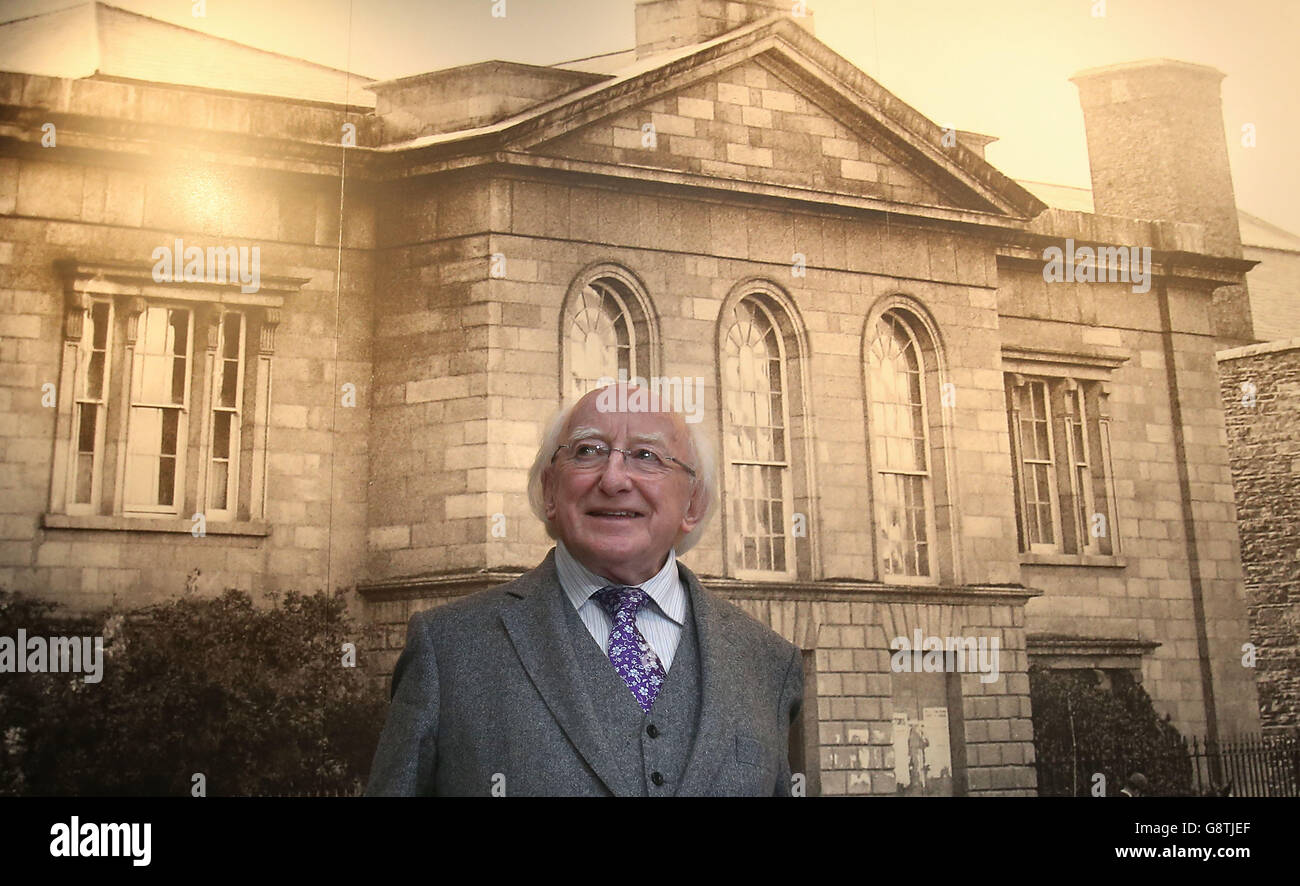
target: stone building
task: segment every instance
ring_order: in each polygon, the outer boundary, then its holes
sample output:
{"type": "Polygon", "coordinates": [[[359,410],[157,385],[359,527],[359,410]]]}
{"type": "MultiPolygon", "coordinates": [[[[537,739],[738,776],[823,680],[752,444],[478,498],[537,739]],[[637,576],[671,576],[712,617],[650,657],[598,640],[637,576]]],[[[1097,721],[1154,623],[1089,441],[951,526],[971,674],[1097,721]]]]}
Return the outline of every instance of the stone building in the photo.
{"type": "MultiPolygon", "coordinates": [[[[1239,522],[1252,640],[1256,650],[1257,680],[1263,726],[1267,730],[1300,729],[1300,337],[1219,351],[1218,356],[1239,522]]],[[[1300,287],[1292,291],[1300,301],[1300,287]]]]}
{"type": "MultiPolygon", "coordinates": [[[[1141,205],[1104,201],[1097,165],[1128,160],[1093,152],[1098,213],[1056,210],[985,162],[986,136],[941,129],[815,38],[811,21],[776,0],[637,0],[637,48],[618,70],[491,61],[381,83],[210,38],[97,3],[0,27],[0,47],[81,40],[99,49],[93,70],[0,72],[0,364],[0,583],[86,607],[193,592],[349,587],[384,639],[369,661],[390,670],[412,612],[505,581],[540,562],[551,544],[526,507],[525,478],[545,421],[564,400],[605,374],[703,380],[702,423],[720,451],[723,502],[706,536],[684,560],[704,581],[804,649],[807,697],[794,744],[798,767],[823,794],[1033,793],[1035,782],[1027,668],[1031,662],[1134,673],[1184,732],[1226,734],[1259,728],[1253,672],[1240,666],[1247,621],[1215,357],[1215,304],[1241,298],[1248,261],[1220,242],[1217,227],[1156,220],[1141,205]],[[996,671],[903,669],[891,655],[898,638],[966,642],[997,650],[996,671]]],[[[1101,95],[1172,86],[1196,94],[1195,140],[1223,144],[1216,80],[1197,66],[1159,62],[1080,75],[1091,144],[1119,119],[1101,95]]]]}
{"type": "MultiPolygon", "coordinates": [[[[1090,147],[1096,188],[1101,192],[1119,190],[1126,201],[1112,210],[1156,206],[1163,217],[1184,222],[1218,218],[1222,253],[1241,256],[1255,265],[1246,274],[1247,291],[1225,288],[1216,293],[1216,337],[1223,350],[1217,352],[1242,550],[1253,650],[1243,650],[1243,658],[1254,656],[1261,703],[1261,721],[1266,730],[1300,727],[1300,547],[1295,518],[1300,511],[1300,389],[1296,384],[1295,355],[1300,343],[1300,238],[1236,206],[1226,172],[1226,158],[1218,146],[1199,145],[1197,138],[1218,101],[1210,86],[1220,75],[1207,69],[1198,76],[1204,108],[1198,114],[1184,107],[1181,86],[1169,82],[1162,93],[1177,99],[1161,101],[1158,87],[1144,93],[1126,88],[1125,113],[1088,116],[1090,147]],[[1181,193],[1164,188],[1166,156],[1179,137],[1198,149],[1179,153],[1181,193]],[[1149,121],[1141,131],[1156,136],[1127,141],[1126,114],[1149,121]],[[1125,164],[1110,164],[1104,155],[1107,144],[1122,147],[1125,164]],[[1213,170],[1207,175],[1189,162],[1189,158],[1210,156],[1213,170]],[[1117,136],[1108,139],[1106,126],[1113,126],[1117,136]],[[1200,189],[1198,183],[1215,182],[1214,188],[1200,189]]],[[[1020,182],[1051,207],[1093,213],[1094,190],[1034,182],[1020,182]]]]}
{"type": "Polygon", "coordinates": [[[1242,551],[1252,642],[1255,648],[1262,725],[1266,731],[1300,730],[1300,237],[1242,212],[1243,255],[1260,263],[1249,272],[1252,343],[1218,351],[1219,364],[1242,551]]]}

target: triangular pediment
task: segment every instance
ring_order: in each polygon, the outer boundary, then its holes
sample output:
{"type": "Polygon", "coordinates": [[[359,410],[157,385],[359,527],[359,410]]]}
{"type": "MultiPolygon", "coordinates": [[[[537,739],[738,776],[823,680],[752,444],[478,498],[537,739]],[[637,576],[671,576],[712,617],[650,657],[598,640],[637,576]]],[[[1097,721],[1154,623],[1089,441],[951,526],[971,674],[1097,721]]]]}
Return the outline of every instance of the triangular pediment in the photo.
{"type": "Polygon", "coordinates": [[[788,20],[774,19],[743,29],[653,66],[653,58],[637,72],[585,89],[506,127],[503,148],[589,164],[594,168],[653,169],[885,201],[1033,218],[1046,207],[1033,195],[989,165],[982,157],[878,85],[875,81],[788,20]]]}
{"type": "Polygon", "coordinates": [[[962,204],[964,208],[988,208],[977,202],[943,194],[935,185],[884,152],[878,145],[882,138],[866,138],[808,100],[795,87],[752,60],[706,80],[612,116],[535,148],[535,153],[588,161],[660,168],[916,204],[945,205],[962,204]]]}

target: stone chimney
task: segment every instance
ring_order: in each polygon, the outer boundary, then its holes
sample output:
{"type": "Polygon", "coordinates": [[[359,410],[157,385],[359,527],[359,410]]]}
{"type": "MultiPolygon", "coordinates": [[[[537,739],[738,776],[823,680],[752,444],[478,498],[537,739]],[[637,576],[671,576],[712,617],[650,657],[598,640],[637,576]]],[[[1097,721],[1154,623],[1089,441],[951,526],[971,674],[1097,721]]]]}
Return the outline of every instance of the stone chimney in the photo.
{"type": "MultiPolygon", "coordinates": [[[[1099,214],[1197,223],[1204,226],[1206,252],[1241,259],[1242,251],[1236,203],[1229,165],[1220,90],[1223,73],[1211,67],[1167,59],[1155,59],[1084,70],[1070,79],[1078,87],[1085,121],[1095,210],[1099,214]]],[[[1245,343],[1254,340],[1247,289],[1244,285],[1217,289],[1214,299],[1218,337],[1225,343],[1245,343]]]]}
{"type": "Polygon", "coordinates": [[[813,29],[812,12],[807,3],[794,0],[636,0],[635,14],[636,48],[638,58],[710,40],[757,20],[776,14],[788,15],[811,33],[813,29]]]}

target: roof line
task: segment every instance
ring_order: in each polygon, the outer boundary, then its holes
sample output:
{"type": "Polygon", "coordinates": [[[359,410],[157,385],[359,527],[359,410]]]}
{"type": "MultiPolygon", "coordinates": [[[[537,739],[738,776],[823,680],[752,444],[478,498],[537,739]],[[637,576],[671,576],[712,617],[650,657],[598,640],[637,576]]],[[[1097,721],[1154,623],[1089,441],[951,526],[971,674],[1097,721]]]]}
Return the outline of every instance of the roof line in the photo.
{"type": "Polygon", "coordinates": [[[94,0],[82,0],[82,1],[57,9],[48,10],[8,20],[0,21],[0,26],[15,23],[32,20],[33,19],[55,14],[86,5],[94,0]]]}
{"type": "MultiPolygon", "coordinates": [[[[1293,232],[1270,222],[1236,205],[1234,209],[1239,217],[1244,217],[1254,224],[1265,229],[1274,234],[1294,240],[1300,240],[1300,236],[1293,232]]],[[[1093,196],[1094,192],[1092,188],[1087,187],[1028,179],[1014,179],[1019,183],[1029,185],[1041,185],[1052,188],[1073,190],[1093,196]]],[[[1298,251],[1296,247],[1274,246],[1268,246],[1247,242],[1243,238],[1242,245],[1260,249],[1272,249],[1278,251],[1294,252],[1298,251]]],[[[1064,210],[1068,211],[1083,211],[1081,210],[1064,210]]]]}
{"type": "Polygon", "coordinates": [[[402,150],[458,141],[485,134],[504,131],[525,120],[541,116],[565,105],[605,90],[609,90],[677,61],[748,34],[770,24],[782,16],[770,16],[704,42],[681,47],[641,59],[597,82],[522,110],[508,117],[472,128],[419,136],[402,142],[382,146],[379,150],[402,150]]]}
{"type": "Polygon", "coordinates": [[[1216,75],[1222,79],[1228,75],[1210,65],[1165,57],[1150,57],[1142,59],[1090,67],[1078,71],[1068,79],[1072,82],[1077,79],[1090,79],[1098,75],[1137,70],[1162,66],[1174,66],[1208,75],[1216,75]]]}
{"type": "Polygon", "coordinates": [[[371,91],[376,91],[410,82],[429,79],[487,65],[500,65],[549,72],[558,71],[563,74],[574,74],[599,77],[608,77],[609,75],[596,74],[592,72],[574,71],[559,69],[552,65],[541,65],[498,58],[492,58],[426,71],[371,82],[365,87],[371,91]]]}
{"type": "Polygon", "coordinates": [[[161,25],[226,43],[257,52],[305,64],[325,70],[375,83],[375,78],[357,72],[337,68],[297,56],[289,55],[199,30],[183,26],[98,0],[90,0],[97,13],[100,6],[112,9],[125,14],[157,23],[161,25]]]}
{"type": "Polygon", "coordinates": [[[635,47],[629,47],[629,48],[599,53],[579,58],[556,62],[551,64],[545,65],[545,67],[560,67],[560,66],[623,54],[629,52],[635,51],[635,47]]]}
{"type": "Polygon", "coordinates": [[[270,93],[206,86],[194,84],[142,79],[128,76],[96,72],[92,77],[101,82],[173,90],[195,92],[211,95],[304,105],[315,107],[335,108],[347,110],[351,109],[360,114],[374,113],[370,105],[357,103],[351,100],[350,93],[347,100],[334,100],[270,93]]]}
{"type": "Polygon", "coordinates": [[[1050,187],[1067,188],[1075,190],[1086,191],[1091,193],[1092,189],[1089,187],[1078,185],[1070,185],[1057,182],[1052,182],[1030,179],[1017,178],[1016,181],[1024,183],[1045,185],[1050,187]]]}
{"type": "Polygon", "coordinates": [[[1300,336],[1288,339],[1281,339],[1225,349],[1216,352],[1216,361],[1225,361],[1271,353],[1300,349],[1300,336]]]}
{"type": "MultiPolygon", "coordinates": [[[[883,105],[877,110],[880,125],[897,129],[902,141],[915,140],[912,149],[929,165],[942,169],[949,162],[960,173],[945,172],[986,203],[999,207],[999,211],[1032,217],[1047,209],[1049,205],[968,148],[961,148],[978,164],[993,173],[973,172],[956,161],[946,161],[937,147],[926,139],[926,133],[912,128],[917,119],[933,130],[939,129],[928,117],[897,98],[868,74],[778,12],[711,39],[642,58],[601,81],[522,110],[506,118],[465,129],[427,134],[376,148],[381,153],[427,148],[502,133],[545,117],[568,106],[579,106],[604,91],[626,99],[625,86],[658,71],[671,70],[681,62],[725,47],[729,54],[737,44],[740,52],[758,46],[757,55],[784,44],[792,54],[805,58],[806,64],[823,72],[812,76],[836,83],[844,78],[816,55],[826,55],[866,81],[860,94],[852,83],[846,83],[850,105],[871,104],[871,92],[877,91],[896,100],[890,104],[902,109],[901,116],[883,105]],[[808,40],[810,49],[797,45],[808,40]],[[788,22],[790,34],[783,32],[788,22]]],[[[726,54],[709,59],[726,58],[726,54]]]]}
{"type": "Polygon", "coordinates": [[[1238,213],[1246,216],[1254,223],[1267,228],[1276,233],[1292,237],[1297,237],[1295,233],[1270,222],[1255,214],[1237,207],[1238,213]]]}

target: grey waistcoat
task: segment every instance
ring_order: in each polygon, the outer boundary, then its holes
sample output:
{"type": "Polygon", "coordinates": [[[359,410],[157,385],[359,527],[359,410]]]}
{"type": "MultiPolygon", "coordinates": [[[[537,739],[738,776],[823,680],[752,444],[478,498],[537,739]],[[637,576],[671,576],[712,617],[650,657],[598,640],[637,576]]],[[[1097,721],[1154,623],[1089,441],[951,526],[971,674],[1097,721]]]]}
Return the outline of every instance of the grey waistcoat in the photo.
{"type": "Polygon", "coordinates": [[[622,771],[639,773],[641,794],[651,796],[673,796],[680,785],[697,728],[700,702],[700,672],[694,614],[688,606],[680,640],[664,685],[649,714],[643,713],[634,696],[566,599],[565,618],[574,647],[583,688],[590,696],[597,715],[603,722],[606,744],[616,764],[622,771]],[[655,785],[655,773],[663,779],[661,784],[655,785]]]}

